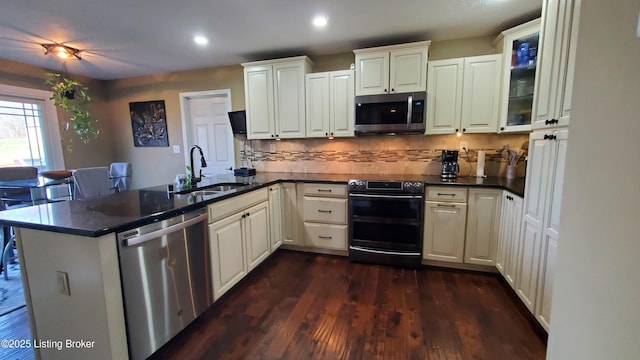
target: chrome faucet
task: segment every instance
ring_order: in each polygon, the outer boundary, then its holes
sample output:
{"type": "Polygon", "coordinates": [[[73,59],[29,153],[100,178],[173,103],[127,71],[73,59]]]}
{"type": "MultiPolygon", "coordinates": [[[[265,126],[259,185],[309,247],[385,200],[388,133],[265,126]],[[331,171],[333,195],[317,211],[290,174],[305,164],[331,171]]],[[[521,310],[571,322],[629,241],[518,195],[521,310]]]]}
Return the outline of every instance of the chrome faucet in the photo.
{"type": "Polygon", "coordinates": [[[206,167],[207,167],[207,165],[202,149],[197,145],[195,145],[191,147],[190,152],[190,159],[191,183],[191,187],[194,188],[198,185],[196,184],[201,181],[202,177],[202,169],[200,169],[199,176],[200,177],[195,177],[195,172],[193,156],[194,150],[197,148],[200,153],[201,159],[201,168],[206,167]]]}

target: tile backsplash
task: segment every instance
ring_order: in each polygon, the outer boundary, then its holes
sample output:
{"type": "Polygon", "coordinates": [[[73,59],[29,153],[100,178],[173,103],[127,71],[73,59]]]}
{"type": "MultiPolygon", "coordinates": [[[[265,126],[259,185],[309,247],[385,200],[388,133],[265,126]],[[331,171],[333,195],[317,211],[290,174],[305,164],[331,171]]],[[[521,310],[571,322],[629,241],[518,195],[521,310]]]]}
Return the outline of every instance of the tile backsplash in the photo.
{"type": "MultiPolygon", "coordinates": [[[[489,134],[465,134],[460,137],[453,135],[431,135],[427,136],[416,134],[392,136],[385,135],[361,136],[350,138],[321,139],[265,140],[247,141],[246,151],[240,151],[241,157],[248,156],[257,171],[266,172],[335,173],[354,173],[407,174],[439,175],[441,170],[440,154],[443,149],[459,149],[461,140],[468,143],[468,156],[462,150],[459,155],[460,176],[475,175],[478,151],[482,150],[486,152],[485,171],[486,176],[505,176],[507,162],[500,155],[503,146],[508,144],[512,150],[525,150],[528,146],[528,134],[507,135],[489,134]]],[[[525,161],[518,163],[517,176],[522,177],[525,173],[525,161]]]]}

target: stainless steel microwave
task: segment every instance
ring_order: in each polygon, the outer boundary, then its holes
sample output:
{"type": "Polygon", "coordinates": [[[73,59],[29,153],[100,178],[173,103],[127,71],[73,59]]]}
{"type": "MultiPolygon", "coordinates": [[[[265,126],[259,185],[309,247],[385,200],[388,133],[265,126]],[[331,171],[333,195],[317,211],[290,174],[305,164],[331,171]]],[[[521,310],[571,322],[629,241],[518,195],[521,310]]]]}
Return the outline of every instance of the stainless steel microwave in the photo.
{"type": "Polygon", "coordinates": [[[355,133],[389,133],[412,132],[424,132],[425,126],[426,92],[415,92],[411,93],[403,93],[376,95],[355,96],[355,133]]]}

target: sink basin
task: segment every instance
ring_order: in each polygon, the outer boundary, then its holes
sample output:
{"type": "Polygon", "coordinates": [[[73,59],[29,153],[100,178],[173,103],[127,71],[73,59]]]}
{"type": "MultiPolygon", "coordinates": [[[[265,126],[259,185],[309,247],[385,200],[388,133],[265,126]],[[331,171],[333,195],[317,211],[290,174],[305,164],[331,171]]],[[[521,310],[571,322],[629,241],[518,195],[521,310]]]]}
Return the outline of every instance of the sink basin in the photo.
{"type": "Polygon", "coordinates": [[[191,192],[188,194],[197,196],[199,195],[202,196],[209,196],[216,195],[220,193],[220,191],[204,190],[196,190],[191,192]]]}
{"type": "Polygon", "coordinates": [[[207,186],[190,189],[183,190],[178,192],[178,194],[210,195],[214,195],[219,193],[233,190],[242,187],[244,187],[251,184],[243,183],[219,183],[217,184],[209,185],[207,186]]]}

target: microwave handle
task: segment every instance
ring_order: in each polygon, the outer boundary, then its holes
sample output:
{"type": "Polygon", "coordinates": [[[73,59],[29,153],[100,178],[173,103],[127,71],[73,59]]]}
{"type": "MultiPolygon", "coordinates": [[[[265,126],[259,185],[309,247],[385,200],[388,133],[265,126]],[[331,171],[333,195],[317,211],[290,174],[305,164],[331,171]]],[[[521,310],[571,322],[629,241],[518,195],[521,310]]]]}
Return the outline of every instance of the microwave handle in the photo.
{"type": "Polygon", "coordinates": [[[409,128],[411,125],[411,121],[413,110],[413,103],[412,99],[413,97],[411,94],[407,99],[408,106],[407,111],[407,127],[409,128]]]}

